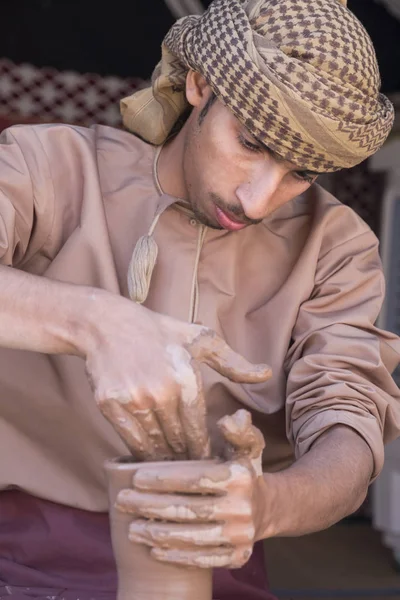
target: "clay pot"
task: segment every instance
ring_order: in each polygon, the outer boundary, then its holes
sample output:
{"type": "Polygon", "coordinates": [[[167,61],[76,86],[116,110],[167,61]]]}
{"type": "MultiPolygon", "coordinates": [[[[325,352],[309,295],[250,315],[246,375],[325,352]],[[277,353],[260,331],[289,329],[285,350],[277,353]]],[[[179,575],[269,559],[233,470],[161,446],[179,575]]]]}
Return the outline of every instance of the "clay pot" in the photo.
{"type": "MultiPolygon", "coordinates": [[[[120,490],[130,488],[132,484],[132,479],[135,472],[143,463],[132,462],[132,457],[124,457],[105,462],[105,467],[108,479],[109,489],[111,535],[114,554],[116,560],[118,575],[118,591],[117,600],[212,600],[212,569],[189,568],[160,562],[153,558],[148,547],[144,545],[131,542],[128,537],[128,530],[132,519],[131,515],[122,513],[115,508],[115,500],[120,490]]],[[[161,469],[170,462],[146,463],[146,466],[157,466],[161,469]]]]}

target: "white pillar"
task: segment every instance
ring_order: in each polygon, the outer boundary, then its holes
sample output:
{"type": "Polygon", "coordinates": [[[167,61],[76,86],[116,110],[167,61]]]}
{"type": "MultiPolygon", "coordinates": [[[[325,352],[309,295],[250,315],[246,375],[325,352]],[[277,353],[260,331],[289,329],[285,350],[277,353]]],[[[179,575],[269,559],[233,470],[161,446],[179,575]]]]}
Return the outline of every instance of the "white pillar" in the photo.
{"type": "MultiPolygon", "coordinates": [[[[400,230],[396,224],[396,217],[399,223],[400,207],[400,139],[395,139],[387,143],[371,160],[370,165],[371,170],[383,171],[387,172],[387,181],[382,205],[380,245],[382,260],[386,278],[387,288],[386,298],[378,322],[379,327],[393,331],[400,335],[400,285],[397,281],[400,277],[400,259],[399,244],[400,230]]],[[[385,464],[381,474],[373,486],[372,504],[373,514],[373,524],[375,528],[382,532],[384,544],[392,549],[395,560],[400,565],[400,438],[387,446],[385,452],[385,464]]],[[[400,385],[400,372],[398,368],[394,375],[397,384],[400,385]]]]}

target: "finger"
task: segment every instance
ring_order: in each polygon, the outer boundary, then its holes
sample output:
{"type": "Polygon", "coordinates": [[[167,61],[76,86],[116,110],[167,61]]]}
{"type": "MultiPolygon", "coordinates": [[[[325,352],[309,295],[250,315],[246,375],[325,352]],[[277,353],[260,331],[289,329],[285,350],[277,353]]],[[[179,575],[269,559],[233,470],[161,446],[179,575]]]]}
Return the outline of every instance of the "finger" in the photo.
{"type": "Polygon", "coordinates": [[[222,522],[237,523],[243,526],[252,520],[252,507],[247,494],[234,494],[230,496],[203,496],[175,494],[143,493],[133,489],[124,489],[119,492],[116,501],[116,508],[124,513],[131,514],[139,518],[154,519],[176,523],[201,523],[222,522]]]}
{"type": "Polygon", "coordinates": [[[153,548],[151,551],[152,556],[160,561],[185,566],[204,568],[210,569],[222,567],[231,568],[238,568],[244,565],[249,559],[253,550],[248,546],[236,549],[228,548],[209,548],[205,547],[199,550],[175,549],[153,548]]]}
{"type": "Polygon", "coordinates": [[[228,415],[220,419],[217,424],[225,439],[235,448],[238,456],[247,456],[251,458],[256,458],[260,457],[265,446],[264,438],[262,434],[252,423],[251,414],[246,410],[240,409],[232,415],[228,415]]]}
{"type": "Polygon", "coordinates": [[[185,566],[210,569],[229,566],[234,551],[230,548],[204,548],[200,550],[192,550],[168,549],[155,547],[151,550],[151,554],[156,560],[173,564],[185,566]]]}
{"type": "Polygon", "coordinates": [[[159,422],[153,410],[149,408],[143,409],[136,409],[133,404],[129,403],[123,407],[132,414],[134,418],[138,421],[142,428],[150,439],[153,449],[152,460],[167,460],[173,458],[173,453],[167,442],[162,430],[159,422]]]}
{"type": "Polygon", "coordinates": [[[214,497],[210,503],[210,497],[193,497],[176,494],[172,495],[168,494],[148,494],[129,489],[124,489],[119,492],[116,501],[116,507],[119,511],[140,517],[150,519],[156,519],[163,521],[182,523],[194,523],[209,522],[217,519],[218,505],[218,498],[214,497]]]}
{"type": "Polygon", "coordinates": [[[223,528],[222,524],[199,524],[199,525],[162,523],[141,519],[137,519],[130,524],[129,531],[129,537],[130,541],[147,545],[151,547],[161,546],[164,548],[184,548],[196,546],[200,547],[207,546],[220,546],[229,544],[229,539],[223,532],[223,528]]]}
{"type": "Polygon", "coordinates": [[[272,374],[271,368],[267,365],[263,364],[253,364],[248,361],[242,356],[234,351],[225,341],[212,330],[204,327],[195,327],[192,339],[189,338],[187,347],[193,358],[208,365],[222,375],[227,377],[232,381],[240,383],[255,383],[264,382],[271,378],[272,374]]]}
{"type": "Polygon", "coordinates": [[[200,373],[194,362],[188,365],[191,371],[192,386],[183,386],[181,394],[180,411],[180,418],[185,435],[190,459],[195,460],[206,459],[210,457],[211,453],[211,443],[207,428],[206,411],[206,405],[200,373]]]}
{"type": "Polygon", "coordinates": [[[154,410],[160,423],[169,446],[173,449],[174,453],[183,459],[188,457],[186,441],[183,431],[179,415],[179,398],[178,394],[176,396],[172,397],[164,404],[156,404],[154,410]]]}
{"type": "Polygon", "coordinates": [[[190,464],[175,464],[167,465],[162,469],[143,466],[138,469],[133,478],[133,488],[142,492],[165,493],[202,494],[217,495],[224,494],[227,486],[235,479],[239,477],[237,470],[228,463],[202,464],[195,461],[190,461],[190,464]]]}
{"type": "Polygon", "coordinates": [[[123,408],[117,400],[106,399],[98,403],[103,416],[108,420],[126,444],[133,455],[139,460],[144,461],[153,460],[154,454],[154,449],[151,441],[136,419],[123,408]]]}
{"type": "Polygon", "coordinates": [[[255,535],[255,529],[253,525],[249,524],[233,524],[227,525],[222,523],[202,524],[187,524],[165,523],[143,519],[136,519],[129,525],[129,538],[132,542],[141,543],[153,547],[157,546],[167,548],[188,548],[208,546],[231,546],[250,545],[253,543],[255,535]]]}
{"type": "Polygon", "coordinates": [[[179,412],[180,422],[186,439],[186,443],[190,459],[201,459],[208,458],[210,454],[210,442],[207,430],[206,415],[206,405],[202,389],[202,383],[200,374],[192,360],[190,353],[181,346],[177,345],[171,345],[167,349],[170,358],[174,379],[180,388],[180,395],[179,412]]]}

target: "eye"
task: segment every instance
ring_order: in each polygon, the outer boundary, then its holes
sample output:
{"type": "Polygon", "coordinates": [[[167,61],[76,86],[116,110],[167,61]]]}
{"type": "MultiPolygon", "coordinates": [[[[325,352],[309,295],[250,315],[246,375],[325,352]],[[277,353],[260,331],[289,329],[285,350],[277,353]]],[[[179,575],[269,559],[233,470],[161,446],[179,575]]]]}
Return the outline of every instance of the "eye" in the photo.
{"type": "Polygon", "coordinates": [[[307,171],[295,171],[294,173],[293,171],[293,176],[297,179],[303,182],[311,184],[316,180],[317,176],[317,175],[312,174],[307,171]]]}
{"type": "Polygon", "coordinates": [[[258,144],[254,143],[251,142],[244,137],[240,134],[238,136],[238,140],[241,146],[247,150],[258,153],[262,151],[262,149],[258,144]]]}

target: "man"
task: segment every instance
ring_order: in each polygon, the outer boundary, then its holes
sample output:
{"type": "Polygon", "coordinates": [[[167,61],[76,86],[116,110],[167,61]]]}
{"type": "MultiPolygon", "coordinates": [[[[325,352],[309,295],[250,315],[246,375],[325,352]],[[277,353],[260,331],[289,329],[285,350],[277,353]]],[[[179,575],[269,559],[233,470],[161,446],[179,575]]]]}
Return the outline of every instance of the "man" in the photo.
{"type": "Polygon", "coordinates": [[[108,529],[106,484],[102,466],[105,459],[133,452],[140,460],[225,455],[230,441],[235,449],[227,463],[231,476],[223,477],[219,468],[167,478],[162,488],[150,468],[139,470],[133,489],[124,493],[118,503],[121,510],[132,512],[131,539],[146,543],[158,560],[216,567],[214,598],[268,598],[259,539],[280,535],[299,535],[327,527],[358,508],[383,464],[383,442],[397,437],[400,426],[399,392],[389,374],[399,360],[399,339],[374,327],[384,290],[377,241],[365,223],[314,183],[318,173],[355,165],[381,147],[393,123],[393,108],[379,92],[379,77],[372,46],[364,29],[339,0],[215,0],[203,16],[179,20],[164,40],[162,61],[154,74],[152,88],[123,101],[124,124],[136,134],[99,127],[89,130],[64,126],[18,127],[3,134],[0,161],[1,268],[0,373],[1,390],[0,543],[1,596],[114,597],[116,582],[108,529]],[[240,408],[247,408],[265,441],[261,470],[254,444],[258,435],[240,408]],[[152,518],[164,519],[168,505],[168,522],[161,540],[152,529],[152,518]],[[147,493],[158,491],[160,506],[149,511],[147,493]],[[207,491],[193,509],[192,490],[207,491]],[[184,533],[192,527],[191,544],[184,533]]]}

